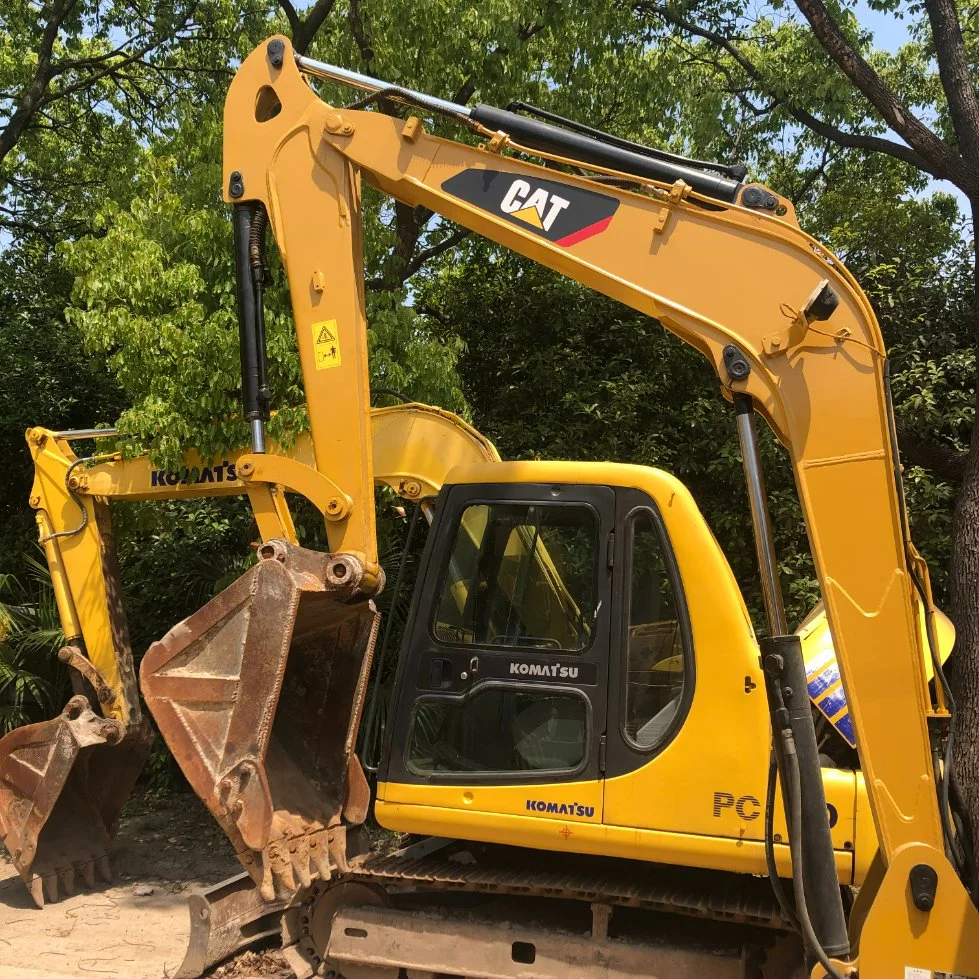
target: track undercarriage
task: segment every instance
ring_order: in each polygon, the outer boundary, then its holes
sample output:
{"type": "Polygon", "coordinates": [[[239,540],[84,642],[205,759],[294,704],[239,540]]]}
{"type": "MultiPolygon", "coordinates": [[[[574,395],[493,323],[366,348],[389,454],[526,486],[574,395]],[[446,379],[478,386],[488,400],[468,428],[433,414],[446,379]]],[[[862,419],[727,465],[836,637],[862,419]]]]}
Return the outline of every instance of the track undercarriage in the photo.
{"type": "Polygon", "coordinates": [[[767,880],[743,875],[643,864],[608,858],[578,857],[506,847],[427,838],[388,855],[368,854],[350,858],[347,872],[329,881],[317,881],[290,903],[264,901],[243,874],[191,900],[191,950],[177,976],[193,976],[212,963],[253,942],[280,940],[287,959],[299,978],[336,972],[346,979],[439,979],[462,976],[474,979],[623,979],[637,974],[674,979],[795,979],[804,976],[801,946],[778,907],[767,880]]]}

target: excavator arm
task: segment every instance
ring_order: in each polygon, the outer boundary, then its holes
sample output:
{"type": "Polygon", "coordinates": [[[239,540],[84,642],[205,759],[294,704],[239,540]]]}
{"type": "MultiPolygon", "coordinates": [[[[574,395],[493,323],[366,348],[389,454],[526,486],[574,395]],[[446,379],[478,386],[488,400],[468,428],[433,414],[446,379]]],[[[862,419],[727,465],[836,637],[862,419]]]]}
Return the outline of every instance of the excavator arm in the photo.
{"type": "MultiPolygon", "coordinates": [[[[342,485],[356,484],[357,451],[337,452],[344,432],[357,444],[360,420],[344,391],[339,369],[350,343],[358,357],[364,325],[360,224],[360,178],[409,206],[424,207],[653,317],[707,357],[742,416],[756,409],[768,421],[790,456],[852,718],[880,847],[883,893],[907,888],[912,867],[931,867],[948,921],[973,920],[974,906],[947,859],[936,758],[950,721],[940,684],[933,703],[925,667],[926,651],[917,626],[920,605],[930,608],[926,569],[909,542],[889,401],[886,356],[878,324],[866,297],[840,261],[798,227],[791,203],[765,188],[648,160],[631,167],[633,155],[575,150],[575,139],[552,140],[521,117],[482,106],[470,110],[295,56],[287,39],[275,37],[247,57],[232,83],[225,106],[224,195],[244,228],[267,215],[287,268],[318,463],[342,485]],[[308,78],[317,76],[351,82],[418,110],[407,121],[357,106],[339,109],[318,99],[308,78]],[[420,117],[445,113],[483,138],[478,147],[432,136],[420,117]],[[531,154],[549,161],[548,168],[526,160],[531,154]]],[[[765,594],[773,633],[786,633],[777,587],[770,580],[765,594]]],[[[370,536],[351,522],[342,545],[369,552],[370,536]]],[[[880,901],[871,908],[864,934],[881,918],[880,901]]]]}
{"type": "MultiPolygon", "coordinates": [[[[889,415],[886,354],[876,319],[865,295],[840,261],[796,225],[790,203],[776,195],[771,214],[736,203],[724,206],[689,189],[616,174],[638,188],[628,191],[523,161],[502,151],[522,148],[493,132],[479,148],[429,135],[418,117],[402,120],[374,112],[333,108],[319,100],[300,71],[287,40],[274,39],[284,47],[280,67],[273,66],[268,45],[254,51],[237,73],[226,102],[224,166],[227,201],[258,201],[267,209],[289,276],[312,418],[320,384],[329,384],[331,372],[318,365],[316,322],[335,322],[341,341],[363,330],[361,269],[337,267],[360,249],[351,246],[350,229],[358,214],[357,174],[409,206],[425,207],[654,318],[709,358],[727,392],[748,394],[789,452],[855,727],[884,859],[911,842],[944,849],[934,781],[928,719],[932,711],[916,617],[917,604],[889,415]],[[261,110],[271,103],[279,108],[267,119],[261,110]],[[896,732],[893,717],[908,718],[896,732]]],[[[342,426],[323,419],[333,438],[342,426]]]]}
{"type": "MultiPolygon", "coordinates": [[[[79,458],[71,447],[79,439],[95,439],[96,447],[115,434],[112,430],[57,432],[35,427],[26,433],[36,467],[31,495],[66,643],[59,656],[69,669],[76,694],[59,717],[17,729],[0,742],[0,832],[15,864],[38,905],[74,892],[76,874],[91,886],[97,875],[109,879],[108,845],[123,805],[137,779],[150,746],[151,732],[140,704],[110,520],[112,503],[247,495],[262,540],[298,544],[285,494],[302,495],[326,516],[336,489],[317,472],[310,436],[302,434],[288,452],[274,451],[258,458],[244,449],[207,461],[192,451],[175,471],[157,468],[146,456],[126,459],[111,451],[79,458]]],[[[460,464],[499,460],[494,446],[453,413],[417,403],[370,410],[373,479],[411,503],[433,499],[450,468],[460,464]]],[[[256,704],[244,703],[246,713],[256,704]]]]}

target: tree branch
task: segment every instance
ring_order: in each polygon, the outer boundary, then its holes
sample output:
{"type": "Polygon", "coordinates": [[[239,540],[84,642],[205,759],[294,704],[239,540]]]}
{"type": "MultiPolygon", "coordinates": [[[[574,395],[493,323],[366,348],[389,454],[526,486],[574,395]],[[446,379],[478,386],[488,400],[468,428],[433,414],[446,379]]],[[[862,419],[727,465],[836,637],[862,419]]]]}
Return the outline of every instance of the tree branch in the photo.
{"type": "MultiPolygon", "coordinates": [[[[817,134],[844,147],[884,153],[940,178],[947,178],[946,172],[934,167],[930,161],[907,145],[881,137],[848,132],[820,119],[785,98],[778,103],[796,120],[817,134]]],[[[771,89],[761,70],[731,41],[721,33],[692,22],[657,3],[638,3],[637,8],[656,15],[690,35],[702,38],[729,54],[753,81],[766,91],[771,89]]]]}
{"type": "Polygon", "coordinates": [[[295,47],[295,39],[302,27],[302,23],[293,4],[288,0],[278,0],[279,5],[286,17],[290,27],[290,31],[293,38],[294,45],[295,47]]]}
{"type": "Polygon", "coordinates": [[[298,29],[293,28],[293,46],[299,54],[305,54],[309,45],[324,22],[334,8],[336,0],[318,0],[301,22],[298,29]]]}
{"type": "Polygon", "coordinates": [[[367,280],[365,284],[369,290],[377,292],[391,291],[400,287],[427,263],[455,247],[472,233],[467,229],[458,228],[446,238],[436,244],[417,252],[411,260],[402,266],[397,276],[377,277],[367,280]]]}
{"type": "Polygon", "coordinates": [[[406,279],[417,272],[428,262],[454,248],[472,233],[469,229],[459,228],[440,242],[418,252],[409,264],[406,279]]]}
{"type": "Polygon", "coordinates": [[[885,153],[939,179],[944,179],[947,174],[932,166],[929,160],[916,152],[909,146],[881,137],[844,131],[833,125],[817,118],[807,111],[798,107],[787,104],[786,109],[794,118],[817,134],[834,142],[843,147],[885,153]]]}
{"type": "Polygon", "coordinates": [[[957,451],[918,434],[909,429],[901,420],[897,418],[896,427],[900,452],[911,464],[928,470],[939,479],[956,485],[963,479],[968,453],[957,451]]]}
{"type": "Polygon", "coordinates": [[[76,0],[55,0],[49,18],[45,24],[37,53],[37,65],[32,81],[24,92],[19,104],[0,134],[0,164],[5,159],[29,125],[38,108],[51,80],[51,60],[53,48],[63,22],[75,4],[76,0]]]}
{"type": "Polygon", "coordinates": [[[877,111],[887,124],[920,156],[927,160],[933,173],[949,180],[971,196],[979,192],[979,177],[970,172],[964,161],[914,115],[859,53],[851,46],[829,14],[822,0],[795,0],[797,6],[809,23],[817,39],[830,57],[877,111]]]}
{"type": "Polygon", "coordinates": [[[359,0],[349,0],[348,15],[348,22],[362,59],[368,71],[373,72],[373,66],[374,50],[367,33],[361,12],[359,0]]]}
{"type": "MultiPolygon", "coordinates": [[[[96,82],[106,77],[117,73],[130,64],[137,62],[161,43],[161,38],[153,38],[136,51],[118,61],[80,79],[74,83],[44,95],[39,105],[46,106],[82,89],[90,88],[96,82]]],[[[174,36],[186,27],[191,15],[189,10],[184,20],[174,31],[174,36]]]]}
{"type": "Polygon", "coordinates": [[[925,6],[930,20],[941,82],[948,102],[951,120],[958,140],[960,152],[974,171],[979,165],[979,104],[954,0],[925,0],[925,6]]]}

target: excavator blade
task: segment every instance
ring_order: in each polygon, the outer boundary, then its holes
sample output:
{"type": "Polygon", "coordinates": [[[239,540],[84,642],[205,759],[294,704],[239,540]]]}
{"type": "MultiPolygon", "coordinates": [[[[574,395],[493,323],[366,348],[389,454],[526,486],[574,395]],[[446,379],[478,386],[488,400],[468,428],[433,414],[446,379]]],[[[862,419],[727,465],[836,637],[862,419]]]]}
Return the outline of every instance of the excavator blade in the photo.
{"type": "Polygon", "coordinates": [[[335,869],[346,869],[346,824],[360,824],[366,816],[370,791],[353,750],[379,622],[373,603],[360,592],[364,568],[353,555],[331,555],[306,550],[278,540],[261,546],[257,565],[152,646],[141,663],[141,686],[149,709],[185,776],[229,837],[242,864],[266,901],[290,897],[317,878],[329,879],[335,869]]]}
{"type": "Polygon", "coordinates": [[[152,735],[145,719],[127,733],[121,722],[96,715],[85,695],[73,696],[59,717],[16,729],[0,740],[0,833],[13,862],[38,906],[73,893],[77,874],[87,886],[94,886],[96,874],[109,881],[108,845],[116,829],[119,813],[134,785],[148,753],[152,735]]]}
{"type": "Polygon", "coordinates": [[[198,893],[192,894],[188,900],[190,923],[188,950],[173,979],[197,979],[205,970],[257,942],[280,938],[281,918],[288,905],[287,900],[263,901],[250,875],[241,873],[198,893]]]}

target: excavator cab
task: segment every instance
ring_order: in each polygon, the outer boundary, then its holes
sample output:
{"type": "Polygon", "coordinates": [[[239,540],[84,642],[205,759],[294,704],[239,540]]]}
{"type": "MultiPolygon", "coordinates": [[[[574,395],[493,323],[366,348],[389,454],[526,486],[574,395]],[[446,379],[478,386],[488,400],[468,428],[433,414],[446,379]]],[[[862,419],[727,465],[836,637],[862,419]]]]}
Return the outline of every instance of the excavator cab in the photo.
{"type": "MultiPolygon", "coordinates": [[[[608,463],[518,462],[465,467],[451,472],[439,498],[403,644],[378,782],[375,816],[384,827],[402,832],[574,853],[601,852],[640,861],[764,875],[764,819],[768,758],[742,748],[767,738],[769,715],[757,641],[733,574],[689,492],[676,478],[655,469],[608,463]]],[[[854,771],[825,768],[822,779],[839,879],[848,885],[862,881],[876,849],[862,778],[854,771]]],[[[775,832],[785,835],[782,809],[775,814],[775,832]]],[[[776,846],[776,860],[787,867],[785,846],[776,846]]]]}

